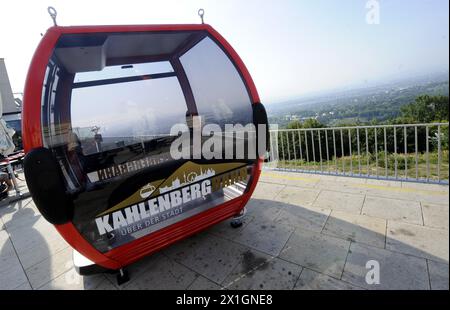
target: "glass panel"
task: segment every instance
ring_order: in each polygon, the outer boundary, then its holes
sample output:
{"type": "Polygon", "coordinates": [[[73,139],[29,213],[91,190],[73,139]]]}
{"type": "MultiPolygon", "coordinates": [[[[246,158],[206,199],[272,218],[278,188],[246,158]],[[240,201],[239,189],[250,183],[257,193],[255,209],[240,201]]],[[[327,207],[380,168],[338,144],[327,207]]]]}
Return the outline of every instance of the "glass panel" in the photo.
{"type": "Polygon", "coordinates": [[[92,154],[99,150],[104,151],[146,140],[156,137],[169,135],[171,126],[176,123],[181,123],[185,121],[186,105],[180,86],[176,77],[133,82],[72,89],[71,106],[71,114],[72,128],[81,141],[84,154],[92,154]],[[100,134],[102,139],[95,139],[95,133],[100,134]]]}
{"type": "Polygon", "coordinates": [[[206,123],[215,123],[220,125],[227,124],[240,124],[245,125],[252,122],[252,111],[251,102],[245,86],[238,72],[226,54],[208,37],[207,37],[200,42],[180,58],[180,60],[184,68],[194,95],[199,114],[204,118],[206,123]]]}
{"type": "Polygon", "coordinates": [[[162,73],[173,72],[173,68],[168,61],[164,61],[160,62],[147,63],[111,66],[105,67],[100,71],[96,71],[82,72],[76,73],[74,81],[75,83],[82,82],[101,80],[106,79],[126,77],[146,75],[153,74],[162,73]]]}

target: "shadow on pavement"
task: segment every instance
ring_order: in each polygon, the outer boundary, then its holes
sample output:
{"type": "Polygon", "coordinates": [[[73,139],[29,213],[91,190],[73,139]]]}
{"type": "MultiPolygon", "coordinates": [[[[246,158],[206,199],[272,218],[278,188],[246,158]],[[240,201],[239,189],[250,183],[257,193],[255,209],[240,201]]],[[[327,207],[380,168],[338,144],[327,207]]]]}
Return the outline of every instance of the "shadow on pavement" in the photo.
{"type": "MultiPolygon", "coordinates": [[[[323,210],[263,199],[253,199],[249,202],[247,219],[241,228],[234,229],[225,221],[129,266],[131,281],[119,288],[126,289],[181,289],[324,289],[429,289],[442,288],[442,283],[446,283],[448,290],[448,257],[437,256],[397,240],[390,240],[377,225],[384,220],[374,220],[374,230],[333,216],[323,210]],[[367,284],[366,277],[369,271],[374,269],[374,262],[379,264],[380,285],[367,284]],[[393,248],[386,250],[386,244],[393,248]]],[[[72,268],[50,282],[55,266],[47,243],[53,240],[42,236],[40,228],[48,224],[33,208],[12,205],[0,209],[3,218],[13,212],[13,216],[5,223],[5,227],[27,273],[33,288],[71,288],[67,279],[78,279],[76,273],[70,278],[68,272],[75,272],[72,268]],[[47,257],[41,261],[38,257],[47,257]]],[[[73,287],[79,289],[114,289],[114,276],[95,275],[82,278],[82,283],[73,287]]],[[[399,229],[394,233],[413,238],[415,233],[404,229],[399,229]]],[[[0,258],[6,255],[0,248],[0,258]]]]}

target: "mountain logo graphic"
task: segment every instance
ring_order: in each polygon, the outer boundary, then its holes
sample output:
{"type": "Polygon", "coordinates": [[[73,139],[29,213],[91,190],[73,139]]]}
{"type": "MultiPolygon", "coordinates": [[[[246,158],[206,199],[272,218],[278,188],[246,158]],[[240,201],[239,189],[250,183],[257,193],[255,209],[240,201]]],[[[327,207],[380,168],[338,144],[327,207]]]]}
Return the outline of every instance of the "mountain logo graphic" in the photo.
{"type": "Polygon", "coordinates": [[[160,194],[162,194],[181,187],[210,178],[216,175],[216,171],[214,169],[210,168],[203,170],[202,166],[199,166],[199,171],[191,171],[186,174],[186,172],[182,173],[184,174],[179,176],[184,180],[182,182],[179,177],[173,179],[171,184],[167,184],[166,186],[161,186],[159,189],[160,194]]]}

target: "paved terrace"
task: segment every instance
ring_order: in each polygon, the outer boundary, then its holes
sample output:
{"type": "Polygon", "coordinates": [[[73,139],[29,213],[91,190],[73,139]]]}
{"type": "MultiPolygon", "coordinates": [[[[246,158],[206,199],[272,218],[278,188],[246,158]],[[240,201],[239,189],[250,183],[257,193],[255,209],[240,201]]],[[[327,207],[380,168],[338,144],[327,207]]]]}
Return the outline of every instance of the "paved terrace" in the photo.
{"type": "MultiPolygon", "coordinates": [[[[225,222],[197,235],[176,244],[129,267],[131,280],[119,289],[354,289],[449,289],[449,186],[431,185],[269,171],[265,171],[254,195],[248,206],[248,216],[243,227],[234,230],[225,222]],[[380,285],[368,285],[365,280],[368,260],[378,260],[381,270],[380,285]]],[[[82,278],[76,274],[71,261],[71,249],[38,212],[30,198],[0,208],[0,289],[118,289],[113,276],[101,274],[82,278]]]]}

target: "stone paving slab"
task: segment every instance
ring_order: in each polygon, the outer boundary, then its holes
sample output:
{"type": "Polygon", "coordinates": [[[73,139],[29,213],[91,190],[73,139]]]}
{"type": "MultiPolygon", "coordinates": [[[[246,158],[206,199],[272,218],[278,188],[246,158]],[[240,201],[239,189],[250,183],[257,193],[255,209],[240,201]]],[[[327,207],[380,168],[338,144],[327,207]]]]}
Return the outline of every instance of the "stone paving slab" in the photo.
{"type": "Polygon", "coordinates": [[[338,182],[334,180],[333,181],[329,180],[322,180],[317,183],[316,188],[323,190],[328,190],[336,192],[365,195],[367,193],[367,189],[357,185],[360,183],[352,183],[346,182],[342,180],[338,182]]]}
{"type": "Polygon", "coordinates": [[[426,226],[437,228],[446,229],[448,230],[449,226],[449,206],[445,205],[425,203],[421,203],[423,218],[425,227],[426,226]]]}
{"type": "MultiPolygon", "coordinates": [[[[153,263],[155,261],[160,257],[158,256],[163,256],[162,252],[158,252],[148,256],[127,267],[128,274],[131,282],[135,280],[149,268],[153,263]]],[[[115,286],[116,289],[122,289],[122,288],[127,285],[118,286],[117,283],[116,275],[112,274],[105,274],[105,276],[109,281],[111,283],[115,286]]]]}
{"type": "Polygon", "coordinates": [[[447,184],[430,184],[411,182],[402,182],[402,188],[410,188],[420,192],[428,192],[432,191],[439,192],[445,192],[449,193],[449,185],[447,184]]]}
{"type": "Polygon", "coordinates": [[[352,243],[350,249],[342,277],[342,280],[363,288],[370,289],[398,289],[402,290],[411,289],[418,289],[420,290],[429,289],[429,281],[427,269],[427,264],[425,259],[386,250],[356,243],[352,243]],[[366,281],[366,275],[371,268],[366,268],[367,261],[375,260],[379,263],[380,279],[380,284],[368,284],[366,281]]]}
{"type": "Polygon", "coordinates": [[[53,279],[45,285],[40,287],[39,290],[94,290],[102,287],[102,284],[106,281],[110,282],[104,275],[100,274],[88,276],[84,277],[79,275],[73,267],[71,269],[53,279]]]}
{"type": "Polygon", "coordinates": [[[361,290],[361,288],[337,279],[314,271],[306,268],[304,268],[294,288],[296,290],[361,290]]]}
{"type": "Polygon", "coordinates": [[[293,186],[286,186],[278,193],[274,200],[288,203],[301,206],[312,206],[319,194],[321,190],[313,189],[305,189],[293,186]]]}
{"type": "Polygon", "coordinates": [[[440,261],[448,263],[449,259],[449,230],[436,229],[394,221],[388,221],[386,245],[386,249],[425,258],[436,261],[440,261]]]}
{"type": "Polygon", "coordinates": [[[199,234],[195,236],[184,240],[168,248],[164,251],[168,256],[177,262],[217,283],[222,283],[228,275],[238,263],[241,257],[249,248],[231,241],[216,237],[210,234],[199,234]]]}
{"type": "Polygon", "coordinates": [[[329,209],[357,214],[360,214],[363,205],[364,199],[364,195],[338,192],[334,191],[322,190],[313,205],[313,206],[318,208],[329,209]]]}
{"type": "Polygon", "coordinates": [[[418,201],[422,201],[424,202],[444,204],[448,205],[448,202],[445,202],[445,197],[448,197],[448,191],[445,190],[445,186],[439,185],[443,189],[439,190],[433,189],[428,189],[429,184],[422,184],[422,188],[427,188],[422,190],[408,187],[391,187],[379,185],[375,185],[363,184],[365,185],[358,185],[367,189],[367,195],[374,196],[382,198],[387,198],[403,200],[418,201]]]}
{"type": "Polygon", "coordinates": [[[430,277],[430,279],[431,289],[436,290],[449,290],[449,265],[444,263],[440,263],[433,261],[428,260],[428,269],[430,277]]]}
{"type": "Polygon", "coordinates": [[[262,199],[266,199],[273,200],[277,195],[285,186],[285,185],[280,184],[260,183],[256,188],[253,194],[254,196],[252,197],[256,197],[262,199]]]}
{"type": "Polygon", "coordinates": [[[444,206],[449,206],[449,196],[447,191],[447,193],[439,192],[435,192],[433,193],[429,193],[425,194],[417,193],[415,196],[417,201],[421,201],[422,203],[429,204],[440,204],[444,206]]]}
{"type": "Polygon", "coordinates": [[[385,248],[386,228],[386,220],[368,216],[349,213],[338,211],[332,211],[323,230],[324,234],[330,235],[346,239],[350,241],[355,241],[382,248],[385,248]]]}
{"type": "Polygon", "coordinates": [[[279,225],[286,227],[301,228],[318,232],[321,232],[331,212],[331,209],[323,209],[311,207],[306,207],[295,205],[280,203],[282,209],[275,221],[279,225]]]}
{"type": "Polygon", "coordinates": [[[105,278],[103,281],[102,279],[99,285],[95,287],[95,290],[117,290],[117,287],[111,283],[108,279],[105,278]]]}
{"type": "Polygon", "coordinates": [[[30,284],[28,283],[30,282],[25,282],[25,283],[21,285],[18,287],[14,288],[14,290],[32,290],[32,288],[30,284]]]}
{"type": "Polygon", "coordinates": [[[279,184],[297,186],[305,188],[313,188],[317,186],[321,179],[321,176],[314,175],[314,176],[310,175],[293,173],[287,172],[278,172],[266,171],[261,175],[260,179],[262,182],[272,184],[279,184]]]}
{"type": "Polygon", "coordinates": [[[381,186],[393,188],[400,188],[404,187],[401,181],[386,180],[372,179],[366,179],[366,180],[365,184],[370,185],[381,186]]]}
{"type": "Polygon", "coordinates": [[[395,199],[389,198],[383,198],[371,196],[366,196],[361,214],[390,220],[395,220],[402,221],[414,224],[423,225],[423,221],[422,216],[420,203],[418,201],[402,200],[395,199]]]}
{"type": "Polygon", "coordinates": [[[31,202],[33,202],[32,198],[30,197],[26,197],[22,199],[17,201],[11,202],[6,205],[4,205],[1,207],[0,208],[0,218],[3,214],[7,213],[10,213],[9,209],[13,209],[17,210],[27,205],[31,202]]]}
{"type": "Polygon", "coordinates": [[[148,289],[157,290],[178,289],[182,290],[188,288],[196,278],[196,273],[166,256],[161,254],[160,256],[156,256],[149,262],[148,267],[145,271],[140,273],[134,280],[124,284],[122,289],[133,290],[140,289],[138,290],[148,289]]]}
{"type": "Polygon", "coordinates": [[[41,215],[37,213],[37,209],[35,209],[34,204],[30,197],[26,199],[14,202],[6,206],[0,207],[0,218],[5,225],[5,227],[12,226],[14,221],[17,220],[16,222],[25,225],[27,221],[20,218],[24,215],[30,216],[30,214],[36,214],[36,212],[39,217],[41,215]],[[28,211],[31,207],[32,212],[28,211]]]}
{"type": "Polygon", "coordinates": [[[337,277],[340,277],[344,266],[347,255],[350,242],[342,239],[306,230],[297,229],[292,235],[279,257],[283,259],[325,274],[337,277]]]}
{"type": "Polygon", "coordinates": [[[278,217],[281,210],[281,206],[278,202],[271,200],[263,199],[258,196],[253,196],[248,203],[246,207],[247,209],[247,215],[254,218],[258,218],[261,220],[273,220],[278,217]]]}
{"type": "Polygon", "coordinates": [[[194,281],[188,288],[188,290],[219,290],[223,289],[223,287],[206,278],[202,276],[197,276],[197,277],[194,281]]]}
{"type": "Polygon", "coordinates": [[[4,230],[0,232],[0,290],[6,290],[15,289],[23,285],[28,282],[25,274],[21,264],[15,252],[15,250],[10,240],[7,232],[4,230]]]}
{"type": "Polygon", "coordinates": [[[56,231],[54,226],[45,221],[44,217],[40,217],[31,226],[23,227],[18,227],[8,230],[12,242],[21,260],[22,266],[26,269],[44,260],[62,250],[68,247],[68,245],[65,241],[56,231]]]}
{"type": "Polygon", "coordinates": [[[295,228],[289,226],[279,225],[272,221],[262,220],[257,218],[252,221],[242,230],[240,232],[237,237],[233,239],[236,242],[246,246],[260,251],[273,256],[277,256],[281,251],[294,230],[295,228]]]}
{"type": "Polygon", "coordinates": [[[249,214],[244,217],[242,226],[232,229],[230,229],[230,224],[231,220],[226,220],[222,222],[215,225],[207,230],[209,234],[210,233],[216,236],[226,239],[232,240],[236,238],[242,231],[254,218],[252,215],[249,214]]]}
{"type": "Polygon", "coordinates": [[[66,248],[42,261],[26,269],[27,276],[32,288],[36,289],[44,285],[49,282],[53,279],[69,270],[73,267],[72,260],[72,248],[66,246],[66,248]]]}
{"type": "Polygon", "coordinates": [[[51,239],[46,242],[31,248],[21,250],[21,251],[17,250],[17,253],[20,257],[23,268],[26,269],[37,264],[50,257],[62,250],[68,247],[68,244],[61,238],[54,238],[56,239],[51,239]]]}
{"type": "Polygon", "coordinates": [[[269,290],[292,289],[294,286],[300,274],[302,267],[292,263],[273,257],[264,254],[256,251],[249,250],[243,254],[242,258],[239,263],[223,283],[224,288],[234,290],[269,290]]]}

